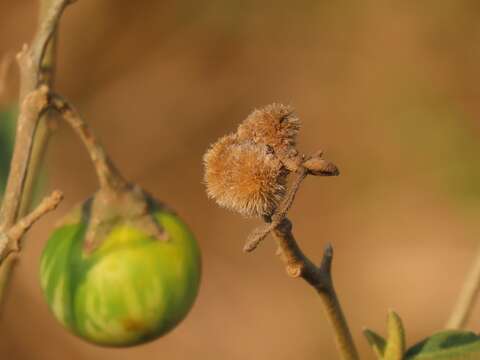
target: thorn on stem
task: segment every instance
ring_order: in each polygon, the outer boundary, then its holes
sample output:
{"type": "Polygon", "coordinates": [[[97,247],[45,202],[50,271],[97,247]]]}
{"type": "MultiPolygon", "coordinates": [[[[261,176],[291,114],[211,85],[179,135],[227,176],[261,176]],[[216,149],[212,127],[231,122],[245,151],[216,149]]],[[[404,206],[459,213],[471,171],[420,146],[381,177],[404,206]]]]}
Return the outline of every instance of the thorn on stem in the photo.
{"type": "Polygon", "coordinates": [[[326,272],[326,273],[330,274],[333,258],[333,254],[334,254],[332,245],[329,242],[325,247],[323,257],[320,266],[320,271],[326,272]]]}

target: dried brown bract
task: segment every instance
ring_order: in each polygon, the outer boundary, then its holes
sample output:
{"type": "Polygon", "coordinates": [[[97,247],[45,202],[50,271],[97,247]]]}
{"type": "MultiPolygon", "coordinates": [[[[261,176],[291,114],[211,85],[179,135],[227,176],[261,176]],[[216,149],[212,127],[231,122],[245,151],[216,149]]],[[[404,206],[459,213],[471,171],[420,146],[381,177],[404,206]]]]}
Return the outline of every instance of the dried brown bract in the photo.
{"type": "Polygon", "coordinates": [[[329,161],[324,159],[320,157],[313,157],[307,160],[303,163],[303,167],[304,167],[308,170],[308,174],[318,176],[339,176],[339,171],[335,164],[329,161]]]}
{"type": "Polygon", "coordinates": [[[294,148],[297,135],[300,129],[300,122],[298,118],[294,113],[294,109],[290,106],[274,103],[263,108],[256,110],[250,114],[238,128],[238,137],[240,141],[250,140],[258,144],[263,144],[272,147],[275,152],[280,157],[291,152],[294,148]]]}
{"type": "Polygon", "coordinates": [[[208,196],[213,199],[221,206],[238,212],[246,216],[257,217],[272,214],[285,194],[285,185],[287,173],[282,164],[265,145],[254,144],[253,142],[239,142],[235,135],[229,135],[222,138],[213,145],[204,156],[205,172],[205,180],[208,196]]]}

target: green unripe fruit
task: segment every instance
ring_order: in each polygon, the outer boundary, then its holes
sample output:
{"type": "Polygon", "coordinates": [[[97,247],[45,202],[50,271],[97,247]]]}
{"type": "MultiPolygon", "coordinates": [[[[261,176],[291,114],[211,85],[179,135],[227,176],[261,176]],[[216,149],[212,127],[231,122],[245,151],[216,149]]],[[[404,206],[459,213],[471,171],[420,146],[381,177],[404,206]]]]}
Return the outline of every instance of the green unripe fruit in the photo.
{"type": "Polygon", "coordinates": [[[73,333],[93,343],[108,346],[129,346],[143,343],[159,337],[175,327],[187,314],[194,302],[199,287],[201,267],[199,250],[195,238],[179,217],[147,197],[148,209],[146,214],[139,214],[126,209],[129,205],[124,202],[119,209],[118,204],[103,206],[102,211],[95,210],[95,199],[86,203],[53,232],[42,254],[40,275],[42,289],[49,306],[56,318],[73,333]],[[159,237],[152,231],[152,223],[161,231],[159,237]]]}

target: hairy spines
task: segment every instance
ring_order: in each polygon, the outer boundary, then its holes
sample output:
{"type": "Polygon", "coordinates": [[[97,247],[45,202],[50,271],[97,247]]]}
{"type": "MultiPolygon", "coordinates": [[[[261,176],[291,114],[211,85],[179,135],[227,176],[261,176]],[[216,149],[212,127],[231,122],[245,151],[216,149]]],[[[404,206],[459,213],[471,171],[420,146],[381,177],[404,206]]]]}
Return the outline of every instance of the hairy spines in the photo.
{"type": "Polygon", "coordinates": [[[292,107],[275,103],[254,111],[239,125],[237,132],[239,140],[242,141],[250,140],[258,144],[264,144],[272,147],[277,154],[288,153],[291,149],[295,147],[296,137],[300,129],[300,122],[292,107]]]}
{"type": "Polygon", "coordinates": [[[255,217],[267,215],[271,215],[283,197],[285,192],[286,172],[280,160],[276,158],[266,145],[256,144],[250,141],[239,142],[236,135],[232,134],[221,138],[208,150],[204,157],[205,171],[205,180],[208,196],[213,199],[221,206],[238,212],[246,216],[255,217]]]}

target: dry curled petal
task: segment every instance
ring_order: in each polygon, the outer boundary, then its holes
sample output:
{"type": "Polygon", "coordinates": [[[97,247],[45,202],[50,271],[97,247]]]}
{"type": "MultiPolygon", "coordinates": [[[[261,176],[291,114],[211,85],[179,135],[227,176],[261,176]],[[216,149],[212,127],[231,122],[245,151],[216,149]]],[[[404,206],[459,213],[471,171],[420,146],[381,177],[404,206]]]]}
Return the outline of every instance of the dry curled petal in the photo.
{"type": "Polygon", "coordinates": [[[271,215],[285,194],[286,171],[279,159],[274,156],[266,145],[261,145],[250,142],[239,142],[236,136],[232,134],[221,138],[208,150],[204,157],[205,173],[205,180],[208,196],[213,199],[221,206],[240,213],[246,216],[255,217],[266,215],[271,215]]]}
{"type": "Polygon", "coordinates": [[[277,154],[287,154],[294,148],[296,137],[300,129],[300,120],[294,115],[294,111],[292,107],[276,103],[274,103],[263,108],[256,110],[250,114],[238,128],[237,133],[240,141],[245,141],[249,140],[259,144],[270,145],[277,154]]]}

